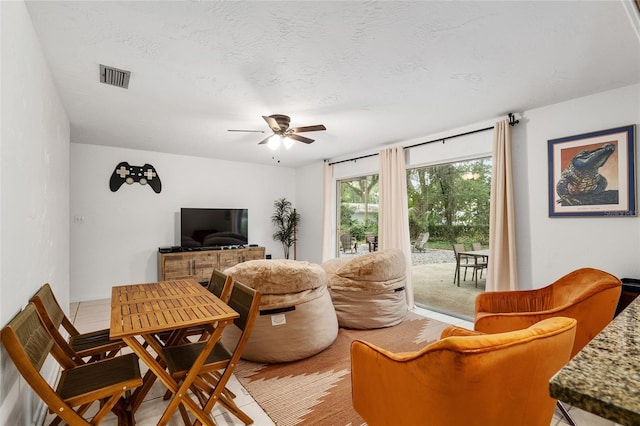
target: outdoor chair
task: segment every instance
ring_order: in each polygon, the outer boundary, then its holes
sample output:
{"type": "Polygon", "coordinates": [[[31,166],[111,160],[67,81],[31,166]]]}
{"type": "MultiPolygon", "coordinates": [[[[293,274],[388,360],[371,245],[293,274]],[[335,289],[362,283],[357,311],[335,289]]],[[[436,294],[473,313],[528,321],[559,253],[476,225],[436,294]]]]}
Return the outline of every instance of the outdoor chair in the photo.
{"type": "MultiPolygon", "coordinates": [[[[233,400],[225,391],[225,387],[239,361],[259,312],[260,300],[261,296],[259,292],[235,280],[228,304],[232,309],[239,313],[239,317],[234,320],[234,324],[227,327],[237,327],[242,331],[234,350],[228,350],[219,342],[215,342],[215,346],[200,369],[191,391],[197,396],[201,403],[205,412],[210,413],[216,402],[220,402],[227,410],[246,424],[250,424],[254,421],[237,406],[233,400]]],[[[174,377],[179,380],[183,379],[202,351],[203,346],[211,342],[198,342],[190,344],[163,348],[163,356],[166,361],[169,372],[174,377]]],[[[180,410],[184,420],[188,421],[187,413],[181,404],[180,410]]]]}
{"type": "Polygon", "coordinates": [[[66,366],[61,364],[62,369],[56,389],[51,387],[40,371],[48,355],[57,352],[54,358],[64,357],[64,354],[47,331],[40,319],[33,303],[30,303],[2,329],[0,336],[7,353],[26,382],[56,416],[50,424],[57,424],[61,420],[70,425],[91,424],[98,425],[111,410],[123,421],[130,420],[131,413],[126,411],[126,405],[123,395],[142,384],[138,360],[136,354],[129,354],[77,366],[68,358],[66,366]],[[99,411],[88,418],[83,417],[95,401],[99,401],[99,411]]]}
{"type": "Polygon", "coordinates": [[[481,243],[477,242],[475,242],[471,244],[471,246],[473,251],[477,251],[482,250],[482,246],[481,243]]]}
{"type": "Polygon", "coordinates": [[[455,283],[457,277],[459,281],[459,274],[461,273],[461,269],[464,268],[464,276],[463,280],[466,281],[467,269],[474,269],[473,257],[459,254],[465,251],[464,244],[460,243],[455,243],[453,245],[454,257],[455,255],[457,265],[454,274],[453,282],[455,283]]]}
{"type": "Polygon", "coordinates": [[[373,252],[378,250],[378,236],[376,235],[372,232],[365,232],[365,240],[368,245],[368,250],[369,252],[373,252]]]}
{"type": "Polygon", "coordinates": [[[430,234],[427,232],[428,233],[420,234],[419,238],[415,241],[415,242],[413,246],[414,249],[420,252],[422,252],[428,248],[427,245],[429,238],[430,234]]]}
{"type": "MultiPolygon", "coordinates": [[[[482,277],[482,272],[487,269],[488,265],[488,256],[484,256],[480,257],[474,257],[474,265],[475,283],[477,288],[478,272],[481,279],[482,277]]],[[[482,245],[478,242],[471,243],[472,251],[477,251],[482,250],[482,245]]]]}
{"type": "Polygon", "coordinates": [[[68,318],[58,302],[49,284],[45,283],[30,300],[33,304],[45,327],[56,343],[64,352],[70,358],[78,365],[85,364],[83,358],[90,357],[88,363],[101,359],[114,357],[122,347],[127,347],[121,339],[111,340],[109,336],[109,329],[103,329],[81,334],[68,318]],[[68,340],[61,334],[60,325],[69,336],[68,340]]]}
{"type": "Polygon", "coordinates": [[[341,248],[344,254],[348,251],[353,254],[354,248],[357,253],[357,244],[356,239],[352,237],[350,233],[341,233],[340,238],[341,248]]]}
{"type": "Polygon", "coordinates": [[[351,345],[352,402],[355,409],[369,426],[392,425],[510,426],[514,425],[547,426],[551,424],[556,400],[549,395],[549,379],[569,361],[576,330],[576,319],[557,317],[541,321],[526,329],[497,334],[484,334],[453,326],[445,328],[440,339],[415,352],[394,353],[361,340],[355,340],[351,345]]]}
{"type": "MultiPolygon", "coordinates": [[[[530,290],[490,292],[478,294],[476,300],[474,329],[486,333],[497,333],[525,328],[545,318],[560,316],[575,318],[577,322],[576,336],[571,353],[572,358],[613,319],[623,284],[618,278],[606,272],[591,268],[582,268],[569,273],[546,287],[530,290]]],[[[560,402],[558,406],[566,418],[573,422],[560,402]]]]}

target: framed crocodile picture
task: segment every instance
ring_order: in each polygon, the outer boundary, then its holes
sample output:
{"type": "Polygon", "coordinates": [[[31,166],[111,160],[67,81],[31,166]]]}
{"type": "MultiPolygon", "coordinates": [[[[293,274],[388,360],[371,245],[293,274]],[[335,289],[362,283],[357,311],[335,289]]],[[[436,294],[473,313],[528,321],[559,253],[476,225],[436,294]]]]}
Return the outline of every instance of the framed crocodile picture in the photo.
{"type": "Polygon", "coordinates": [[[561,138],[548,140],[549,217],[569,217],[602,216],[606,217],[637,216],[636,205],[635,160],[635,125],[621,127],[561,138]]]}

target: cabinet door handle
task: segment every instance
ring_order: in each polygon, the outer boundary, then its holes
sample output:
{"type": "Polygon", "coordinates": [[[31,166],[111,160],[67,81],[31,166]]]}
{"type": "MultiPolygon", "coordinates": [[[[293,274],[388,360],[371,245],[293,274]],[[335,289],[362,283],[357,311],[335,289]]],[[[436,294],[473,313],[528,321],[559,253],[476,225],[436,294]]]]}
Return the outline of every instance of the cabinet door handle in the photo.
{"type": "Polygon", "coordinates": [[[193,261],[193,275],[196,275],[196,269],[197,271],[196,262],[194,259],[193,261]]]}

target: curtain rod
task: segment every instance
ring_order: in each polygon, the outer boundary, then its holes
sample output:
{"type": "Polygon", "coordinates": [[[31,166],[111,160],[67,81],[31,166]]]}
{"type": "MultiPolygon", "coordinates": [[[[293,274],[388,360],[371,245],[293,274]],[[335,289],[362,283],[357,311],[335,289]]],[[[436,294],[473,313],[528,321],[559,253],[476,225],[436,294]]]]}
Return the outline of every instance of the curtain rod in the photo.
{"type": "MultiPolygon", "coordinates": [[[[455,138],[476,133],[482,132],[494,129],[494,125],[486,128],[478,129],[450,136],[439,138],[432,140],[418,143],[404,147],[402,149],[408,149],[432,143],[439,142],[445,143],[446,140],[455,138]]],[[[374,153],[349,159],[332,162],[328,165],[332,165],[352,161],[357,161],[357,160],[379,155],[379,153],[374,153]]],[[[513,114],[509,112],[509,124],[512,126],[519,123],[519,120],[516,120],[513,114]]]]}

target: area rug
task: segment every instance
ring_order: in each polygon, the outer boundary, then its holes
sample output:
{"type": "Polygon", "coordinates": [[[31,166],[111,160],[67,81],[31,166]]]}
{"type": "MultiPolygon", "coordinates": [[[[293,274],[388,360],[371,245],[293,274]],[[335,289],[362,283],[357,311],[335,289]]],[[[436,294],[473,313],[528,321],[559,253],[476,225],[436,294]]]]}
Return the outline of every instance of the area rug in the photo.
{"type": "Polygon", "coordinates": [[[359,339],[367,341],[394,352],[415,351],[434,341],[439,339],[441,331],[449,325],[410,312],[406,320],[397,326],[373,330],[360,330],[340,329],[336,341],[328,348],[315,356],[295,362],[278,364],[260,364],[243,360],[235,369],[235,374],[239,381],[274,422],[277,426],[311,425],[359,426],[365,424],[363,420],[352,407],[350,368],[350,345],[353,340],[359,339]]]}

